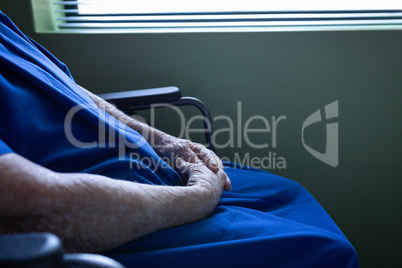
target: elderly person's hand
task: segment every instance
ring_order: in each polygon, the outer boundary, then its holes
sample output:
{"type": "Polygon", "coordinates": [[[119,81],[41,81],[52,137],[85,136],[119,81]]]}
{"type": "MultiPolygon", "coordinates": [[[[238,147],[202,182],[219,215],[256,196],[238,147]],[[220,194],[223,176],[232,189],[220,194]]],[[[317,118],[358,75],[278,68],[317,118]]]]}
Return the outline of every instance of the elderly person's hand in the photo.
{"type": "Polygon", "coordinates": [[[185,175],[188,179],[185,181],[186,185],[204,193],[204,197],[203,199],[205,208],[209,210],[208,215],[212,210],[218,203],[222,194],[223,188],[227,184],[228,178],[227,174],[224,172],[223,167],[218,168],[218,172],[213,172],[201,163],[196,164],[185,161],[180,158],[176,159],[176,166],[180,173],[185,175]]]}
{"type": "MultiPolygon", "coordinates": [[[[159,133],[155,140],[154,148],[159,155],[165,160],[167,161],[169,165],[176,169],[176,170],[184,180],[188,180],[188,172],[184,172],[181,168],[177,167],[177,162],[175,161],[179,158],[189,163],[196,164],[202,164],[204,165],[213,172],[216,173],[220,171],[223,172],[223,166],[222,162],[216,154],[212,151],[206,148],[204,145],[187,140],[174,137],[165,133],[159,133]]],[[[224,190],[229,191],[231,190],[231,184],[230,179],[226,175],[226,180],[224,186],[224,190]]]]}

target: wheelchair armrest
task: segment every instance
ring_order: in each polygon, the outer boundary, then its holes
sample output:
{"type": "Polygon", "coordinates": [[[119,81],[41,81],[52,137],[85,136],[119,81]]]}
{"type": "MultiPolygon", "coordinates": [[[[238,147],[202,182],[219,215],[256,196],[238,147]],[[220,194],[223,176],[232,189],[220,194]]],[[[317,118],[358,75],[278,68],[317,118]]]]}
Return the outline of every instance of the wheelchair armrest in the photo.
{"type": "Polygon", "coordinates": [[[99,96],[109,102],[117,106],[117,107],[126,109],[130,107],[151,105],[152,104],[165,103],[169,103],[177,101],[181,98],[181,93],[179,88],[171,86],[172,87],[167,87],[135,90],[120,92],[101,94],[99,96]]]}
{"type": "Polygon", "coordinates": [[[167,87],[146,89],[100,94],[98,96],[111,103],[117,106],[117,108],[128,114],[129,114],[137,110],[151,109],[152,105],[156,105],[155,108],[160,108],[168,106],[166,105],[181,106],[186,106],[188,105],[196,107],[202,114],[204,119],[204,123],[206,146],[213,151],[215,151],[214,145],[212,142],[212,119],[209,111],[203,102],[198,99],[191,97],[182,97],[180,89],[176,87],[171,86],[167,87]]]}
{"type": "Polygon", "coordinates": [[[16,234],[8,234],[0,235],[0,267],[5,268],[11,267],[16,268],[52,268],[56,267],[65,268],[124,268],[124,266],[110,258],[98,254],[72,253],[65,254],[61,241],[56,235],[49,233],[18,233],[16,234]]]}
{"type": "Polygon", "coordinates": [[[0,267],[63,267],[63,257],[64,251],[60,239],[55,235],[48,233],[25,233],[21,234],[12,234],[0,235],[0,267]]]}

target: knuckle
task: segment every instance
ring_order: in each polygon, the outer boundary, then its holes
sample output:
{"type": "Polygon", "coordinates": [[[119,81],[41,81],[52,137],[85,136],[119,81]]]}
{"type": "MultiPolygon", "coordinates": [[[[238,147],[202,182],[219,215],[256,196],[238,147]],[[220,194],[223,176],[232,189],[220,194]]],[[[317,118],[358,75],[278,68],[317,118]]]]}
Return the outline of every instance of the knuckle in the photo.
{"type": "Polygon", "coordinates": [[[203,145],[199,143],[195,142],[191,142],[192,147],[194,147],[201,148],[203,145]]]}
{"type": "Polygon", "coordinates": [[[181,143],[177,143],[179,144],[176,144],[176,148],[180,150],[184,150],[186,148],[186,144],[181,143]]]}

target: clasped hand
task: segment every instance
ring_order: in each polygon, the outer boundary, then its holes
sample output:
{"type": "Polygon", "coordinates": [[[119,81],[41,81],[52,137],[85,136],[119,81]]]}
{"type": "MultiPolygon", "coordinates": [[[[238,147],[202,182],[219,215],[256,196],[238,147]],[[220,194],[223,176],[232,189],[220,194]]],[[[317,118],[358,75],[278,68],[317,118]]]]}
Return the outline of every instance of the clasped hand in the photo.
{"type": "Polygon", "coordinates": [[[231,191],[231,183],[229,178],[223,170],[223,166],[222,162],[216,154],[201,144],[192,142],[188,140],[178,138],[165,134],[159,141],[155,148],[158,154],[163,158],[174,160],[169,163],[179,174],[185,183],[190,186],[196,184],[206,184],[212,187],[220,187],[220,190],[231,191]]]}

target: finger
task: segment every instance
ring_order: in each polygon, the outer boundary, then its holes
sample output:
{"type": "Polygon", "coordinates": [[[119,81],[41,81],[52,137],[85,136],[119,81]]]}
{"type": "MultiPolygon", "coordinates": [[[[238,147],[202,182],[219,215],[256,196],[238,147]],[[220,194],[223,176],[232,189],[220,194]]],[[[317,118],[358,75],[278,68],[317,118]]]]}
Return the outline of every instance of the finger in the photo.
{"type": "Polygon", "coordinates": [[[226,191],[230,191],[232,189],[231,184],[231,183],[230,179],[226,173],[223,169],[220,169],[218,173],[217,174],[219,178],[222,182],[223,189],[226,191]]]}
{"type": "Polygon", "coordinates": [[[175,149],[174,153],[181,157],[183,160],[188,162],[197,164],[202,162],[194,151],[191,147],[191,145],[187,143],[182,143],[178,145],[177,145],[175,149]]]}
{"type": "Polygon", "coordinates": [[[229,177],[227,177],[224,185],[224,190],[226,191],[230,191],[232,189],[231,182],[231,181],[229,177]]]}
{"type": "Polygon", "coordinates": [[[223,168],[223,166],[219,158],[212,151],[208,149],[204,146],[200,144],[197,144],[193,146],[193,150],[202,161],[209,169],[215,173],[219,171],[219,168],[223,168]]]}
{"type": "Polygon", "coordinates": [[[190,150],[186,152],[187,159],[185,160],[191,163],[198,164],[202,164],[204,163],[194,151],[190,150]]]}
{"type": "Polygon", "coordinates": [[[229,191],[232,189],[232,186],[229,178],[225,171],[223,169],[219,169],[219,170],[216,174],[218,177],[222,186],[220,186],[224,189],[222,190],[229,191]]]}

